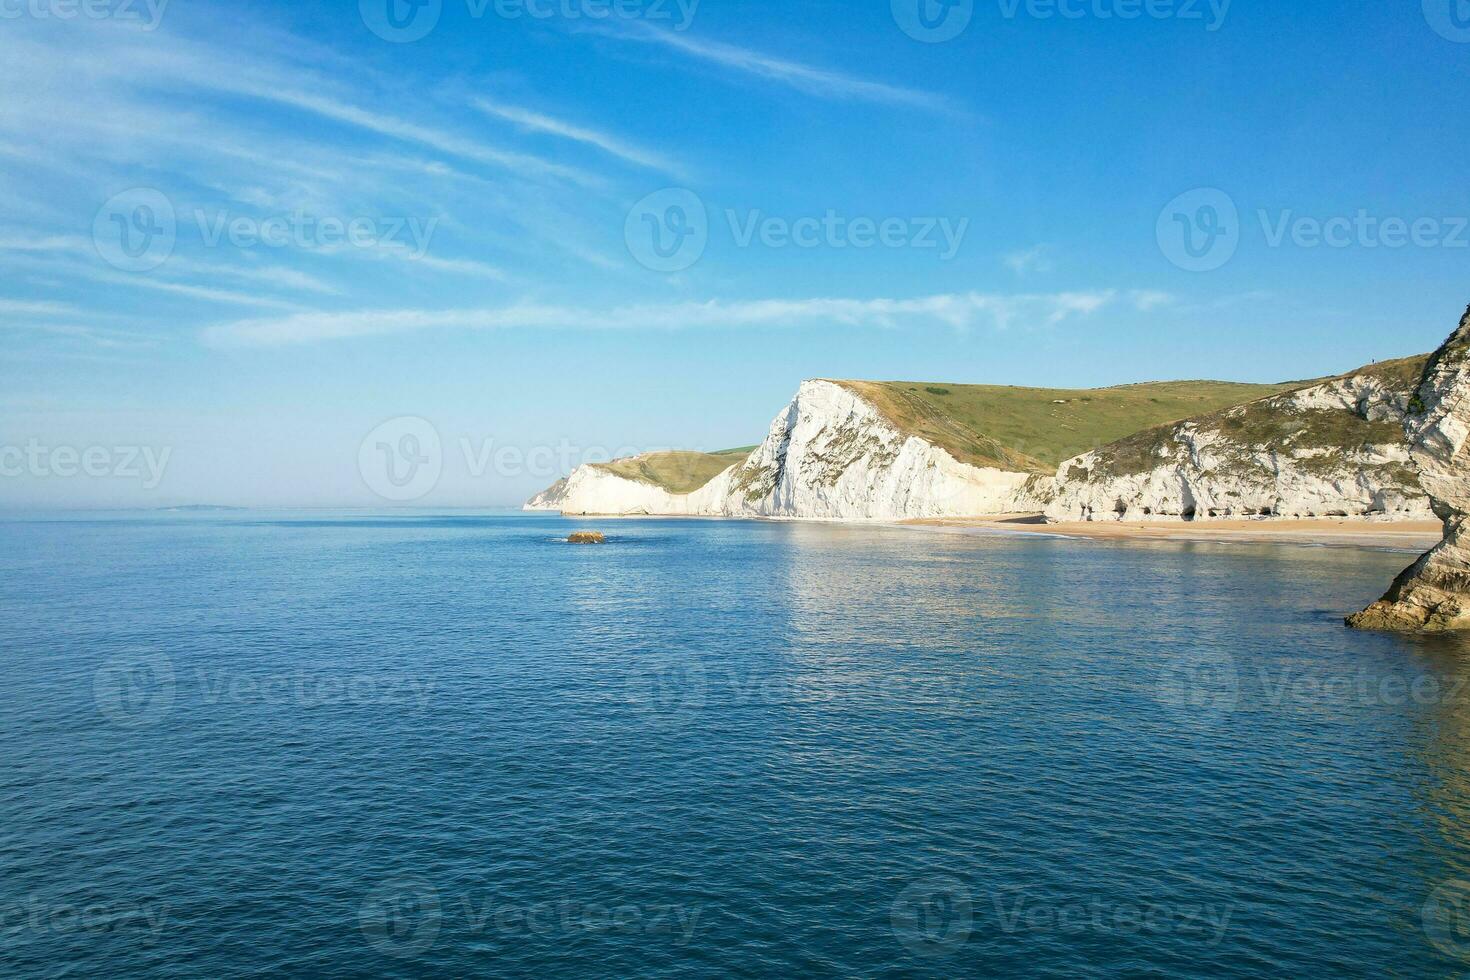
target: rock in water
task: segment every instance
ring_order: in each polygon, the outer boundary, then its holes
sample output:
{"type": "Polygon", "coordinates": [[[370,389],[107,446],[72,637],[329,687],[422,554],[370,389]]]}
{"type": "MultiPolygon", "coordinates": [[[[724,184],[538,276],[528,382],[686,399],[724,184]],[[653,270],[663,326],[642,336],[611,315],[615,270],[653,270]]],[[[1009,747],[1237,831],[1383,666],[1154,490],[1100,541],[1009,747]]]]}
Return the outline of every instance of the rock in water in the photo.
{"type": "Polygon", "coordinates": [[[579,544],[600,544],[605,543],[605,537],[603,533],[598,531],[577,531],[569,535],[567,539],[568,543],[579,544]]]}
{"type": "Polygon", "coordinates": [[[1435,512],[1445,522],[1445,539],[1401,574],[1382,600],[1346,620],[1354,628],[1411,631],[1439,631],[1470,628],[1470,475],[1470,308],[1458,328],[1430,359],[1404,424],[1411,443],[1411,453],[1435,512]]]}

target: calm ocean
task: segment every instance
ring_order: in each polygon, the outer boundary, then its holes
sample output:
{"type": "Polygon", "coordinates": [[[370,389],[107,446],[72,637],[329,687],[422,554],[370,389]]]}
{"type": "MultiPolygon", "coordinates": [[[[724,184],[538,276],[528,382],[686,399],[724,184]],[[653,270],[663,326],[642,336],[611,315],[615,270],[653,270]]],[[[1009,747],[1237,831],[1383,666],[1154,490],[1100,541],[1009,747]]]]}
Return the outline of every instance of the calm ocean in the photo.
{"type": "Polygon", "coordinates": [[[1439,976],[1470,964],[1470,646],[1346,631],[1339,618],[1378,596],[1409,554],[1282,545],[1120,544],[841,526],[666,520],[600,522],[609,544],[576,548],[557,540],[579,525],[550,515],[246,513],[11,519],[0,524],[0,976],[608,976],[1284,975],[1439,976]]]}

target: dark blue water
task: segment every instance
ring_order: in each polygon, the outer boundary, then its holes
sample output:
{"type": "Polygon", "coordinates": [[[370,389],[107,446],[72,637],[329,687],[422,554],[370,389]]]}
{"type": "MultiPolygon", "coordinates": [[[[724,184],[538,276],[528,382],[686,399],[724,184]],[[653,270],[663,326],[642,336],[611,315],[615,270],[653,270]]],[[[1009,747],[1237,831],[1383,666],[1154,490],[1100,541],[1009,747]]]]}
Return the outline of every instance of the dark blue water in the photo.
{"type": "Polygon", "coordinates": [[[243,514],[0,523],[0,974],[7,976],[637,976],[1274,975],[1442,976],[1470,964],[1470,883],[1470,653],[1459,644],[1346,632],[1339,617],[1376,597],[1409,555],[1289,546],[1126,545],[791,524],[653,521],[608,522],[609,545],[577,548],[555,540],[576,525],[546,516],[279,516],[243,514]]]}

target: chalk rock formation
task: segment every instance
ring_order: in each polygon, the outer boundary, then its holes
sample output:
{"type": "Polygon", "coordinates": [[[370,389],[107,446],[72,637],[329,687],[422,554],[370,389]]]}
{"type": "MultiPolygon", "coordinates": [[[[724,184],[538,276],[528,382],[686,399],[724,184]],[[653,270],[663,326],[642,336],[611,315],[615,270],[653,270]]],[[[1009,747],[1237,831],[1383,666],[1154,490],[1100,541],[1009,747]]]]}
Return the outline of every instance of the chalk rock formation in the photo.
{"type": "Polygon", "coordinates": [[[827,381],[806,381],[788,407],[774,419],[764,441],[745,462],[728,473],[721,512],[734,516],[750,516],[885,520],[975,515],[1030,508],[1022,500],[1030,474],[976,466],[957,461],[949,452],[921,438],[898,431],[871,403],[843,385],[827,381]]]}
{"type": "Polygon", "coordinates": [[[1430,631],[1470,628],[1470,491],[1470,308],[1457,329],[1430,359],[1405,422],[1421,481],[1432,501],[1434,512],[1445,522],[1444,540],[1401,574],[1383,599],[1347,620],[1355,628],[1430,631]]]}
{"type": "Polygon", "coordinates": [[[1041,508],[1028,489],[1036,479],[1030,474],[959,463],[950,453],[918,437],[900,432],[873,405],[840,383],[816,380],[803,382],[791,403],[773,420],[765,440],[745,459],[691,493],[677,495],[653,483],[626,478],[595,465],[585,465],[526,504],[527,509],[552,509],[570,513],[629,515],[648,514],[890,521],[902,519],[964,516],[1041,508]]]}
{"type": "Polygon", "coordinates": [[[1146,430],[1060,464],[1054,497],[1045,509],[1050,520],[1163,520],[1256,517],[1376,517],[1401,520],[1431,517],[1430,503],[1412,463],[1402,425],[1425,359],[1410,358],[1367,367],[1354,373],[1197,418],[1146,430]]]}

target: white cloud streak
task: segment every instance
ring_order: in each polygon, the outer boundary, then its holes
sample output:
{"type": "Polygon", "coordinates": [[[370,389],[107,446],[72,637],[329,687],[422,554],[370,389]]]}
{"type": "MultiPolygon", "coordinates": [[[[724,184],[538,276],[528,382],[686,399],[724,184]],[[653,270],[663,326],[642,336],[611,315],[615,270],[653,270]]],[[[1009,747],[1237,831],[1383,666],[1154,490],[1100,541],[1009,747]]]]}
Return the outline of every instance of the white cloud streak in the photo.
{"type": "Polygon", "coordinates": [[[471,100],[469,105],[483,113],[509,122],[526,130],[548,134],[592,146],[626,162],[679,177],[683,176],[682,169],[659,154],[636,146],[612,135],[503,103],[479,97],[471,100]]]}
{"type": "Polygon", "coordinates": [[[1090,292],[996,295],[975,293],[938,295],[907,299],[818,298],[786,300],[719,301],[628,305],[602,309],[533,303],[487,308],[434,310],[418,309],[344,312],[307,312],[283,317],[250,319],[215,325],[204,330],[200,339],[214,347],[276,347],[436,329],[569,329],[573,330],[724,329],[820,326],[891,329],[940,325],[962,329],[984,324],[998,329],[1057,325],[1073,317],[1092,315],[1115,300],[1116,290],[1090,292]]]}
{"type": "Polygon", "coordinates": [[[642,22],[635,22],[624,30],[603,29],[596,31],[601,35],[621,40],[655,44],[702,61],[785,85],[806,94],[821,98],[915,107],[932,111],[953,112],[954,108],[948,100],[937,94],[874,81],[769,55],[730,43],[699,39],[650,26],[642,22]]]}
{"type": "Polygon", "coordinates": [[[70,304],[47,301],[40,301],[18,300],[0,298],[0,314],[12,315],[73,316],[77,314],[78,310],[70,304]]]}

